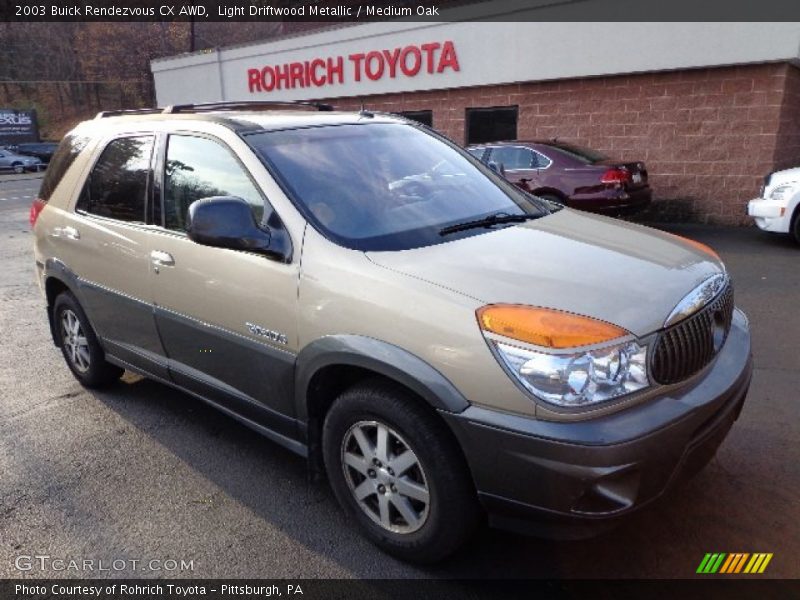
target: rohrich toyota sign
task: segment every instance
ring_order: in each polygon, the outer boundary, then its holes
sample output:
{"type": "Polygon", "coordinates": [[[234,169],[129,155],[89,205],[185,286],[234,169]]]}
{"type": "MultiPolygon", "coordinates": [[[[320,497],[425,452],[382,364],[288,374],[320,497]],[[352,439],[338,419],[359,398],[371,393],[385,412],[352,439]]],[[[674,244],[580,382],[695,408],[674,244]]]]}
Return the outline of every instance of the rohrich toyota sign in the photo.
{"type": "Polygon", "coordinates": [[[385,78],[415,78],[419,73],[438,74],[460,70],[455,44],[449,41],[412,44],[400,47],[324,57],[316,57],[309,60],[247,68],[248,91],[252,94],[299,88],[318,88],[350,82],[356,83],[381,80],[385,78]]]}

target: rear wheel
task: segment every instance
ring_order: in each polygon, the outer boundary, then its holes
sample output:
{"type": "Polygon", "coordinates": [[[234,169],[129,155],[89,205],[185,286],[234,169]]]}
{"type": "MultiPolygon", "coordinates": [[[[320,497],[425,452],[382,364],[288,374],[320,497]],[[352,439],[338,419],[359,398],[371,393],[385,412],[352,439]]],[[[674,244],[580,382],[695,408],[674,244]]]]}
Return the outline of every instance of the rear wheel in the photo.
{"type": "Polygon", "coordinates": [[[20,163],[14,163],[12,164],[13,172],[17,174],[21,174],[24,173],[24,166],[20,163]]]}
{"type": "Polygon", "coordinates": [[[56,298],[53,309],[56,336],[63,355],[70,369],[81,384],[90,388],[101,387],[109,384],[118,379],[123,374],[124,370],[107,362],[102,349],[88,319],[73,295],[68,292],[64,292],[56,298]]]}
{"type": "Polygon", "coordinates": [[[386,552],[404,560],[423,563],[437,561],[452,553],[465,543],[475,529],[480,514],[474,489],[465,463],[448,429],[403,389],[380,381],[375,381],[348,390],[337,399],[326,417],[323,433],[323,450],[327,474],[336,497],[347,514],[356,521],[368,538],[386,552]]]}

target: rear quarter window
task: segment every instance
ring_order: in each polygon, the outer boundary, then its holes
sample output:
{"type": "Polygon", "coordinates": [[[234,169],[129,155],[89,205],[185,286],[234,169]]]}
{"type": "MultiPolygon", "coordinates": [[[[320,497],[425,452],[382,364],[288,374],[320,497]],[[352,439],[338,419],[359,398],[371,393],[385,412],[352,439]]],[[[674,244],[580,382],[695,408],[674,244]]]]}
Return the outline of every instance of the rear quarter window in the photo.
{"type": "Polygon", "coordinates": [[[68,134],[62,141],[51,159],[44,178],[40,187],[39,198],[45,202],[48,202],[69,168],[87,145],[89,141],[88,137],[72,134],[68,134]]]}

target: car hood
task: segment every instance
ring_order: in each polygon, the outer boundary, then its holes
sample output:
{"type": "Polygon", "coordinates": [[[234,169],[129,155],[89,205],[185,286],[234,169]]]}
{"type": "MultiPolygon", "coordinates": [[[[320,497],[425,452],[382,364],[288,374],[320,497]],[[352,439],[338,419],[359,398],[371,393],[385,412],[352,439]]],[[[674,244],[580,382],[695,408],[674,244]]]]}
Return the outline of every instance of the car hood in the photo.
{"type": "Polygon", "coordinates": [[[398,252],[370,252],[366,255],[376,264],[411,277],[423,280],[473,298],[483,304],[510,303],[558,309],[596,318],[618,325],[640,337],[660,328],[677,303],[705,279],[725,269],[720,261],[676,236],[656,230],[609,218],[564,209],[540,219],[433,246],[398,252]]]}
{"type": "Polygon", "coordinates": [[[766,187],[767,190],[771,190],[781,185],[794,183],[800,180],[800,168],[785,169],[787,170],[776,171],[770,174],[769,179],[769,183],[766,187]]]}

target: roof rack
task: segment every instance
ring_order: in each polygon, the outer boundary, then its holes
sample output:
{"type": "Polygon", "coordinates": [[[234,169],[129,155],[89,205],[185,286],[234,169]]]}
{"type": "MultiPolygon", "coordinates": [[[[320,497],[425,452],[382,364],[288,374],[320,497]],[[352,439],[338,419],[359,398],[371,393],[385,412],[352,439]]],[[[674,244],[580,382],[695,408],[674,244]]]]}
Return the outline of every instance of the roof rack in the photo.
{"type": "Polygon", "coordinates": [[[164,109],[160,108],[142,108],[140,109],[128,109],[110,110],[98,112],[95,118],[98,119],[114,116],[118,116],[130,114],[157,114],[162,113],[164,109]]]}
{"type": "Polygon", "coordinates": [[[172,114],[184,112],[196,112],[220,110],[255,109],[260,108],[266,108],[278,106],[306,106],[315,108],[319,111],[333,111],[334,107],[328,104],[306,101],[223,101],[219,102],[214,102],[191,104],[181,104],[168,106],[161,111],[165,114],[172,114]]]}
{"type": "Polygon", "coordinates": [[[171,105],[164,108],[123,109],[102,111],[98,113],[95,118],[98,119],[115,116],[157,114],[169,114],[199,112],[221,110],[254,109],[281,106],[305,106],[315,108],[319,111],[333,111],[334,107],[329,104],[307,101],[222,101],[216,102],[171,105]]]}

